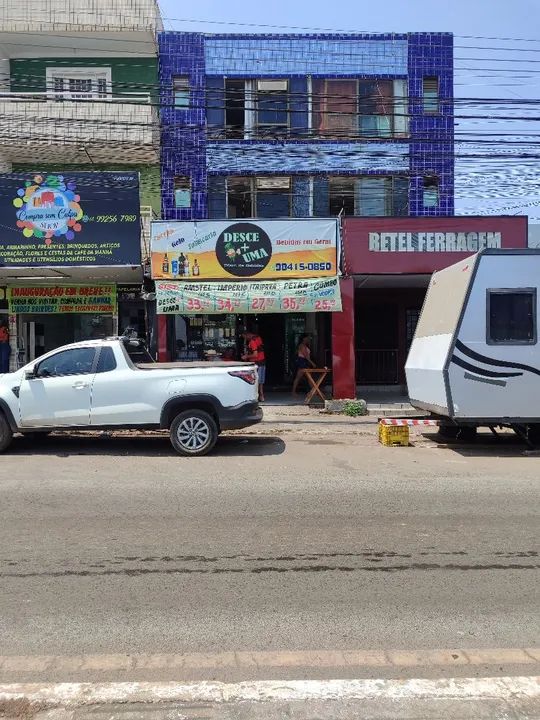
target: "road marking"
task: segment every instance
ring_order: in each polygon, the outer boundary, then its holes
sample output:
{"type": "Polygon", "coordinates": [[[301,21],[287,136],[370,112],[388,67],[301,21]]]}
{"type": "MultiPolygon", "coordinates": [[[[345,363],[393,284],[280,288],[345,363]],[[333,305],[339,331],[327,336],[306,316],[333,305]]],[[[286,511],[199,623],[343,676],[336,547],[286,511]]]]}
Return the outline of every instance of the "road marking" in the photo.
{"type": "Polygon", "coordinates": [[[314,681],[310,680],[288,681],[264,681],[233,683],[205,682],[182,684],[173,682],[163,683],[77,683],[0,685],[0,702],[23,701],[41,708],[62,707],[75,707],[100,704],[159,702],[216,703],[257,702],[261,703],[328,700],[384,700],[437,699],[516,699],[535,700],[540,697],[540,677],[527,677],[521,677],[388,680],[384,679],[340,680],[314,681]]]}
{"type": "Polygon", "coordinates": [[[540,663],[540,648],[482,648],[476,649],[439,649],[414,651],[396,650],[378,651],[374,650],[338,651],[327,650],[315,651],[247,651],[212,653],[170,654],[99,654],[64,656],[0,656],[0,673],[78,672],[99,672],[145,670],[244,669],[277,668],[296,668],[372,667],[395,668],[470,666],[532,665],[540,663]]]}

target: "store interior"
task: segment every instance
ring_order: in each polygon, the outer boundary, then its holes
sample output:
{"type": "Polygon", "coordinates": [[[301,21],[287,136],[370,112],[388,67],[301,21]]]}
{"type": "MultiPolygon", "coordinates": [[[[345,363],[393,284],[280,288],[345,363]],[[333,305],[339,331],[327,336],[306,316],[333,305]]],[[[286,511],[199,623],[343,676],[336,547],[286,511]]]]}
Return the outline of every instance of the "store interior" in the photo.
{"type": "Polygon", "coordinates": [[[239,360],[246,351],[244,339],[242,334],[244,330],[256,332],[261,336],[265,348],[267,376],[266,384],[269,389],[284,390],[290,387],[293,379],[296,350],[303,335],[310,334],[313,356],[317,364],[324,366],[329,363],[330,333],[330,319],[321,314],[310,313],[286,314],[269,313],[258,315],[227,314],[215,315],[169,316],[167,326],[168,344],[171,360],[239,360]]]}

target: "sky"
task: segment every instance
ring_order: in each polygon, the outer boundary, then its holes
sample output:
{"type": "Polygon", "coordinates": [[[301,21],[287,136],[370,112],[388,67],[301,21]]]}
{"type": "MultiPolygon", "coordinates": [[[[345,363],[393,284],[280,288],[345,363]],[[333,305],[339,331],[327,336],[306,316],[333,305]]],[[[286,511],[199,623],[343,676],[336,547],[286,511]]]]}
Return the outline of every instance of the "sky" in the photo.
{"type": "Polygon", "coordinates": [[[540,221],[540,122],[540,96],[540,0],[386,0],[379,2],[360,0],[335,0],[323,3],[319,0],[271,0],[267,3],[244,0],[202,0],[188,4],[175,0],[159,0],[166,29],[199,32],[307,32],[311,29],[352,32],[392,32],[439,31],[453,32],[455,36],[455,96],[462,99],[456,110],[456,165],[456,212],[463,214],[527,214],[536,222],[540,221]],[[486,145],[485,141],[494,137],[497,144],[486,145]],[[469,101],[464,98],[484,100],[481,104],[469,101]],[[509,107],[507,101],[525,102],[509,107]],[[538,105],[530,104],[531,99],[538,100],[538,105]],[[487,99],[504,102],[485,103],[487,99]],[[463,157],[470,154],[483,157],[463,157]]]}

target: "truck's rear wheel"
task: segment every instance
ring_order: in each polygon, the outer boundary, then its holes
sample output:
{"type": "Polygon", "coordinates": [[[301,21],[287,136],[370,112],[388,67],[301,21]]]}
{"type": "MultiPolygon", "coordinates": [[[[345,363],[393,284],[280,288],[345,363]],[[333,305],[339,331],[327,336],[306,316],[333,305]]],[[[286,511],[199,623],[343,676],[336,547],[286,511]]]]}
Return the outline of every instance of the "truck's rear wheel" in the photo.
{"type": "Polygon", "coordinates": [[[7,420],[4,415],[0,411],[0,452],[2,452],[8,448],[12,441],[13,433],[9,424],[7,420]]]}
{"type": "Polygon", "coordinates": [[[174,419],[170,427],[170,434],[171,442],[175,450],[180,454],[184,456],[199,456],[204,455],[211,451],[217,441],[218,435],[218,429],[215,421],[210,414],[201,410],[186,410],[178,414],[174,419]]]}

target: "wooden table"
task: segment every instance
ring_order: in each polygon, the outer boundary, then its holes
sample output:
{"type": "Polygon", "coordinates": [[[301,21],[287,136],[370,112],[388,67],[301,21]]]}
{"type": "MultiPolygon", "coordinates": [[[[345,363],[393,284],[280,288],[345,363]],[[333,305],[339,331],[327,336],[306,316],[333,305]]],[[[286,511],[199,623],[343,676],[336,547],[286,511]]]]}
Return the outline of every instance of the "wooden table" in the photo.
{"type": "Polygon", "coordinates": [[[308,393],[305,399],[305,403],[308,404],[312,400],[315,395],[319,396],[323,402],[327,399],[320,387],[331,372],[331,370],[327,368],[309,368],[302,371],[307,380],[311,388],[308,393]]]}

